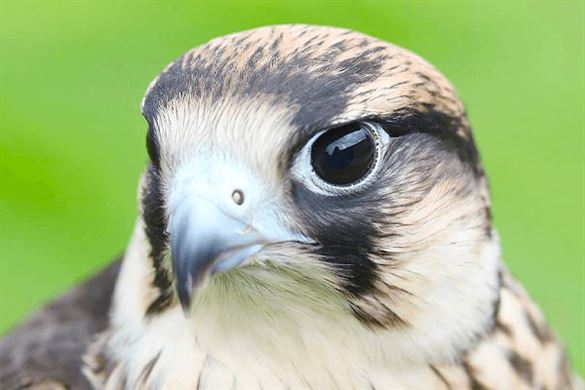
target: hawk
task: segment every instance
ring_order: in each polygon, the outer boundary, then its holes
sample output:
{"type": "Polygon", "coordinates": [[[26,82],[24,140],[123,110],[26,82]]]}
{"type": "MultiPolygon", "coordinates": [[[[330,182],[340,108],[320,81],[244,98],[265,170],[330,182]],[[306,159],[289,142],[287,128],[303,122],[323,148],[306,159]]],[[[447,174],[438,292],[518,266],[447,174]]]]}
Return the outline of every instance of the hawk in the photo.
{"type": "Polygon", "coordinates": [[[150,159],[139,184],[139,216],[123,259],[39,310],[0,343],[0,382],[3,388],[91,388],[118,389],[291,388],[565,389],[583,386],[572,373],[564,351],[539,310],[502,262],[498,236],[492,224],[488,186],[464,107],[449,81],[423,59],[401,48],[349,30],[302,25],[286,25],[260,28],[219,38],[190,51],[169,65],[150,85],[140,108],[148,124],[147,148],[150,159]]]}

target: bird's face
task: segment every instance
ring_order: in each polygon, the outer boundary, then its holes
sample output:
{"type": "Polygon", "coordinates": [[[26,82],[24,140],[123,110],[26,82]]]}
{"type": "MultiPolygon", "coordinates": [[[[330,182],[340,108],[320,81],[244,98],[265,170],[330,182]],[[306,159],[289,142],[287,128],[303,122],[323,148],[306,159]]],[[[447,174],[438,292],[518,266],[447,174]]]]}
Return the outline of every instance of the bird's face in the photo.
{"type": "Polygon", "coordinates": [[[334,301],[362,323],[372,327],[416,327],[440,314],[444,307],[476,295],[484,296],[478,283],[484,268],[483,253],[491,235],[488,194],[463,107],[448,81],[422,59],[399,48],[360,34],[331,28],[301,26],[277,26],[227,36],[190,51],[167,67],[149,88],[141,107],[149,125],[147,144],[151,161],[142,181],[141,210],[155,275],[153,283],[160,293],[147,310],[154,314],[180,303],[187,312],[208,289],[238,290],[239,300],[251,289],[268,297],[284,290],[321,304],[334,301]]]}

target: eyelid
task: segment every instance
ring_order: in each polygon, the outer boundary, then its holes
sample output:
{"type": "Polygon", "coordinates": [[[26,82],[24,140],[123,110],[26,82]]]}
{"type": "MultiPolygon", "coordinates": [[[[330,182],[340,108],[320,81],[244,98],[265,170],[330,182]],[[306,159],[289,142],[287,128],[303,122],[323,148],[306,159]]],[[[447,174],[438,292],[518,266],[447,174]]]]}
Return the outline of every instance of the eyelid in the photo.
{"type": "Polygon", "coordinates": [[[389,144],[391,139],[390,135],[381,124],[374,122],[365,121],[367,122],[362,122],[370,129],[370,133],[374,136],[376,141],[381,143],[381,145],[385,146],[389,144]]]}

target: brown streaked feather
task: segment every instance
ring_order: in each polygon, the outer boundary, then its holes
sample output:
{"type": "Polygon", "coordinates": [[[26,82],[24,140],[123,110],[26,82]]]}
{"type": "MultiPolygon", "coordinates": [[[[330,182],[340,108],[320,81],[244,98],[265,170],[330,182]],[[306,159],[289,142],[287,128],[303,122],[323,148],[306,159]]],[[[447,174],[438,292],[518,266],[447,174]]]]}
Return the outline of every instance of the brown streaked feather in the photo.
{"type": "Polygon", "coordinates": [[[117,260],[101,272],[52,301],[31,316],[21,325],[14,329],[0,341],[0,388],[5,390],[18,388],[47,389],[69,388],[74,389],[91,389],[89,384],[82,373],[82,357],[88,345],[93,341],[94,335],[104,330],[107,326],[111,297],[120,267],[121,261],[117,260]]]}
{"type": "Polygon", "coordinates": [[[502,274],[502,284],[500,290],[500,303],[496,321],[492,331],[488,334],[470,350],[459,364],[438,366],[433,369],[444,375],[445,370],[452,374],[458,371],[456,379],[449,382],[453,388],[488,389],[581,389],[578,380],[572,376],[564,349],[536,306],[531,300],[519,283],[510,276],[505,270],[502,274]]]}

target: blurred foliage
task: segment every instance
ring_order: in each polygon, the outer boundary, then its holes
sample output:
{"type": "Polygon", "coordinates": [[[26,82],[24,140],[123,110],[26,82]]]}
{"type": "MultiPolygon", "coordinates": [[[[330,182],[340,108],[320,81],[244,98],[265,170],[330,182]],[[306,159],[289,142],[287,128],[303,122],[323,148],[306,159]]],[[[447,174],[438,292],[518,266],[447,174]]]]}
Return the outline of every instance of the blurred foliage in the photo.
{"type": "Polygon", "coordinates": [[[503,241],[503,253],[508,265],[537,300],[569,348],[575,367],[584,374],[585,327],[584,136],[584,32],[585,10],[583,2],[320,2],[97,2],[5,1],[0,3],[0,331],[5,332],[29,311],[97,269],[124,250],[136,216],[136,183],[146,160],[144,144],[146,126],[139,112],[139,103],[148,83],[172,59],[215,36],[268,24],[303,23],[341,26],[359,30],[413,50],[434,64],[454,82],[467,106],[491,184],[495,221],[503,241]]]}

